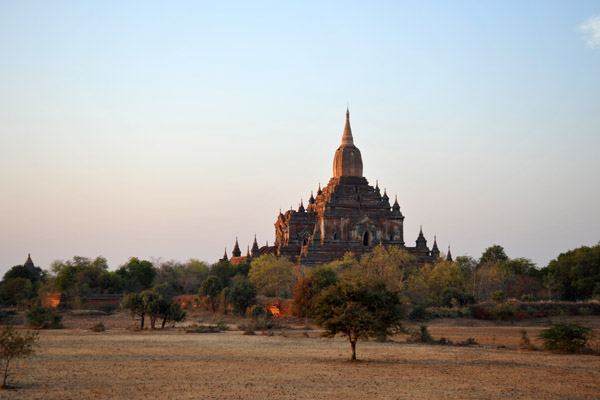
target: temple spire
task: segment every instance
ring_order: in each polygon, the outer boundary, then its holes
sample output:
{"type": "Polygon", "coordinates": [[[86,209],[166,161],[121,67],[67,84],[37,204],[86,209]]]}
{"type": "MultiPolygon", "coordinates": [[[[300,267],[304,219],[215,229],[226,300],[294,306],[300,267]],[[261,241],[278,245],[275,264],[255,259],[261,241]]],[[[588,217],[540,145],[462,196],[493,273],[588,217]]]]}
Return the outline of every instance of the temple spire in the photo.
{"type": "Polygon", "coordinates": [[[353,140],[352,133],[350,125],[349,116],[349,110],[347,107],[346,117],[346,121],[343,135],[342,140],[342,146],[347,145],[354,145],[353,140]]]}

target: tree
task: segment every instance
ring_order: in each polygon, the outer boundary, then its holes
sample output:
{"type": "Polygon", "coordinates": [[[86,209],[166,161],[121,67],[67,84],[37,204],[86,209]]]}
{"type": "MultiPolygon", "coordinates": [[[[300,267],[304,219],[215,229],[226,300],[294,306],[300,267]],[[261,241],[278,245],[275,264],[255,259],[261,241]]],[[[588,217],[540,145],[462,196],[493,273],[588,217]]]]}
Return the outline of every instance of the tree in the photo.
{"type": "Polygon", "coordinates": [[[151,262],[144,260],[140,260],[135,257],[131,257],[128,262],[115,271],[124,278],[129,291],[136,292],[152,287],[153,282],[157,274],[156,270],[151,262]]]}
{"type": "Polygon", "coordinates": [[[247,308],[254,304],[256,300],[256,289],[252,283],[246,279],[242,279],[234,284],[233,288],[229,291],[228,296],[228,301],[234,306],[234,311],[239,313],[241,316],[245,316],[247,308]]]}
{"type": "Polygon", "coordinates": [[[186,317],[186,312],[182,310],[180,304],[176,302],[165,300],[164,297],[161,303],[160,315],[163,319],[161,328],[164,329],[167,321],[179,322],[184,321],[186,317]]]}
{"type": "Polygon", "coordinates": [[[333,269],[329,267],[316,267],[310,269],[306,277],[299,279],[294,289],[294,297],[293,306],[294,310],[299,316],[307,318],[311,316],[315,301],[319,294],[325,289],[337,283],[338,281],[337,275],[333,269]]]}
{"type": "Polygon", "coordinates": [[[209,276],[202,284],[198,292],[198,297],[207,297],[208,303],[212,311],[216,312],[218,308],[218,299],[223,287],[221,280],[216,276],[209,276]]]}
{"type": "Polygon", "coordinates": [[[364,255],[360,260],[360,264],[362,268],[361,279],[379,279],[385,281],[389,289],[401,289],[404,285],[408,276],[416,272],[416,258],[405,250],[394,246],[389,246],[377,245],[371,252],[364,255]]]}
{"type": "Polygon", "coordinates": [[[401,303],[397,292],[388,290],[385,283],[381,281],[356,281],[354,282],[341,282],[329,288],[320,295],[316,303],[313,315],[317,324],[325,330],[322,336],[333,337],[338,333],[346,335],[351,347],[351,361],[356,361],[356,344],[359,339],[365,340],[371,337],[384,337],[397,331],[401,326],[400,321],[402,317],[401,303]]]}
{"type": "Polygon", "coordinates": [[[1,357],[4,362],[4,371],[2,388],[4,389],[8,388],[6,383],[9,372],[11,361],[16,358],[30,356],[33,352],[33,346],[36,340],[39,338],[37,333],[31,333],[29,332],[21,334],[15,331],[12,326],[5,326],[0,333],[0,351],[1,357]]]}
{"type": "Polygon", "coordinates": [[[141,297],[138,293],[130,293],[121,301],[120,305],[121,309],[128,310],[132,318],[136,316],[141,316],[141,322],[140,329],[144,328],[145,317],[147,311],[141,297]]]}
{"type": "Polygon", "coordinates": [[[600,295],[600,243],[591,247],[583,246],[561,254],[555,259],[550,262],[547,267],[547,273],[552,277],[548,280],[554,282],[565,300],[579,300],[588,299],[594,296],[600,295]]]}
{"type": "Polygon", "coordinates": [[[509,259],[505,252],[503,247],[499,245],[494,245],[486,249],[482,254],[480,261],[480,265],[487,263],[496,263],[508,261],[509,259]]]}
{"type": "Polygon", "coordinates": [[[291,297],[292,291],[297,279],[293,269],[293,264],[287,257],[277,257],[271,254],[266,254],[253,261],[248,276],[249,280],[255,285],[259,294],[272,297],[283,297],[287,298],[291,297]]]}

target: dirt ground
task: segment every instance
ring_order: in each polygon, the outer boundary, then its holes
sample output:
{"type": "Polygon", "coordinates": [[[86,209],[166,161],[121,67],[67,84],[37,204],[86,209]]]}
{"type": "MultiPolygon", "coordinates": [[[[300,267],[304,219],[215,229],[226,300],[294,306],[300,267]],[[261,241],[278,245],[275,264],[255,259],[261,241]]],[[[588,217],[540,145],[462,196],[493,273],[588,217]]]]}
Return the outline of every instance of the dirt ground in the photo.
{"type": "MultiPolygon", "coordinates": [[[[443,336],[453,341],[474,338],[480,345],[466,347],[408,344],[405,335],[394,336],[390,342],[360,342],[357,347],[358,363],[348,363],[349,345],[343,338],[321,339],[318,330],[302,331],[302,323],[270,336],[245,336],[235,328],[236,320],[229,318],[232,330],[223,333],[189,334],[178,328],[137,332],[126,329],[138,325],[123,313],[110,316],[64,316],[65,329],[42,331],[35,357],[19,364],[9,383],[18,388],[0,391],[1,399],[217,399],[433,399],[446,398],[469,399],[591,399],[600,397],[600,357],[595,355],[560,355],[534,351],[519,352],[520,329],[525,328],[532,339],[550,323],[547,319],[503,324],[467,319],[438,320],[427,323],[435,340],[443,336]],[[88,328],[101,321],[108,330],[100,333],[91,332],[88,328]]],[[[588,317],[575,320],[592,327],[600,334],[600,317],[588,317]]],[[[207,321],[211,318],[203,315],[191,315],[188,322],[207,321]]]]}

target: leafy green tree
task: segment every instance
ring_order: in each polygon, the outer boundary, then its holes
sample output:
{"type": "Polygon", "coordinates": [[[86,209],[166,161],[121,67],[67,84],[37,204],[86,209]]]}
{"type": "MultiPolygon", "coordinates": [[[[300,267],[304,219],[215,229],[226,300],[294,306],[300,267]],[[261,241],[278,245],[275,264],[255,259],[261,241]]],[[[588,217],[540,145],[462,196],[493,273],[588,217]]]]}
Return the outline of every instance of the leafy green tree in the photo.
{"type": "Polygon", "coordinates": [[[217,311],[219,302],[219,296],[223,288],[223,285],[220,279],[216,276],[209,276],[202,284],[198,292],[198,297],[206,297],[209,305],[212,311],[215,312],[217,311]]]}
{"type": "Polygon", "coordinates": [[[36,290],[35,292],[35,287],[31,280],[20,277],[13,277],[15,278],[4,279],[0,284],[0,299],[3,305],[12,306],[24,303],[35,298],[36,290]]]}
{"type": "Polygon", "coordinates": [[[162,320],[162,328],[163,330],[167,322],[171,321],[176,322],[180,322],[185,320],[186,316],[186,312],[182,310],[180,304],[176,302],[167,300],[161,297],[160,313],[160,317],[164,320],[162,320]]]}
{"type": "Polygon", "coordinates": [[[480,261],[480,265],[487,263],[501,263],[509,260],[509,259],[505,252],[503,247],[499,245],[494,245],[486,249],[482,254],[480,261]]]}
{"type": "Polygon", "coordinates": [[[130,293],[121,301],[120,306],[122,310],[128,310],[132,318],[138,315],[141,319],[140,329],[144,329],[145,318],[147,313],[147,308],[145,303],[142,297],[139,293],[130,293]]]}
{"type": "Polygon", "coordinates": [[[245,316],[246,311],[251,305],[255,304],[256,300],[256,289],[252,283],[246,279],[242,279],[234,284],[233,288],[229,291],[228,296],[228,301],[234,306],[234,311],[239,313],[241,316],[245,316]]]}
{"type": "Polygon", "coordinates": [[[581,300],[600,295],[600,243],[591,247],[583,246],[561,254],[549,263],[545,272],[552,277],[548,280],[553,282],[555,286],[560,292],[564,300],[581,300]]]}
{"type": "Polygon", "coordinates": [[[272,297],[282,297],[287,298],[291,297],[292,291],[297,279],[293,268],[294,264],[286,257],[277,257],[274,255],[266,254],[253,261],[248,276],[249,280],[256,287],[259,294],[272,297]]]}
{"type": "Polygon", "coordinates": [[[37,333],[19,333],[15,331],[13,327],[9,325],[4,327],[0,333],[0,356],[4,363],[2,388],[4,389],[8,388],[7,384],[7,380],[11,363],[14,359],[22,357],[23,358],[30,356],[34,352],[33,347],[35,342],[39,337],[37,333]]]}
{"type": "Polygon", "coordinates": [[[237,272],[237,268],[228,261],[220,261],[212,265],[210,269],[210,275],[218,277],[224,287],[229,286],[231,279],[235,276],[237,272]]]}
{"type": "Polygon", "coordinates": [[[138,292],[152,287],[152,285],[157,274],[157,272],[153,265],[150,261],[140,260],[135,257],[131,257],[128,262],[115,271],[125,280],[127,289],[132,292],[138,292]]]}
{"type": "Polygon", "coordinates": [[[21,278],[30,280],[32,283],[43,280],[46,274],[47,273],[40,268],[34,266],[33,268],[22,265],[16,265],[6,272],[3,278],[3,281],[14,278],[21,278]]]}
{"type": "Polygon", "coordinates": [[[85,257],[75,256],[73,259],[65,262],[57,260],[52,263],[51,269],[55,276],[54,280],[55,290],[65,292],[71,296],[85,296],[102,292],[101,281],[101,276],[109,271],[106,259],[100,256],[92,259],[85,257]]]}
{"type": "Polygon", "coordinates": [[[356,344],[359,339],[365,340],[371,337],[384,337],[391,334],[401,327],[400,323],[402,316],[401,303],[397,292],[388,290],[385,283],[380,281],[365,282],[361,281],[341,282],[324,291],[315,303],[314,314],[315,322],[325,330],[323,336],[332,337],[339,333],[346,336],[351,346],[351,361],[356,361],[356,344]]]}
{"type": "Polygon", "coordinates": [[[364,255],[360,260],[360,264],[363,268],[361,278],[366,280],[373,279],[380,279],[386,282],[389,289],[399,289],[403,287],[406,281],[407,277],[416,272],[417,267],[416,258],[405,250],[394,246],[389,246],[377,245],[371,252],[364,255]]]}

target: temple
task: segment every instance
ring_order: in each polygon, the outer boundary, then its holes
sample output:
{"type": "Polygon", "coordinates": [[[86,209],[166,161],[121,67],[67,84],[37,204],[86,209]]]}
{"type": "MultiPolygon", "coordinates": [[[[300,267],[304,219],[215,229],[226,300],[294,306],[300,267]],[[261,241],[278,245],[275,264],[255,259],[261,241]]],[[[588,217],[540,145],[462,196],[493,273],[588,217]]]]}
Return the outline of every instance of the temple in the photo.
{"type": "MultiPolygon", "coordinates": [[[[434,263],[440,256],[436,237],[431,249],[427,246],[427,241],[421,228],[414,246],[406,246],[403,228],[404,218],[397,199],[391,205],[386,190],[381,194],[378,184],[371,186],[363,175],[363,165],[360,150],[355,146],[350,123],[348,109],[341,144],[335,153],[333,165],[333,175],[326,187],[317,189],[316,196],[312,193],[306,205],[301,201],[297,210],[289,210],[284,213],[280,212],[275,223],[275,242],[273,246],[264,246],[259,249],[255,238],[251,254],[249,248],[246,256],[242,256],[237,240],[231,257],[231,263],[250,262],[255,257],[267,253],[288,257],[295,262],[307,266],[312,266],[330,262],[343,256],[348,252],[359,255],[369,252],[378,244],[397,246],[406,250],[415,256],[420,263],[434,263]]],[[[227,259],[226,251],[223,259],[227,259]]]]}

